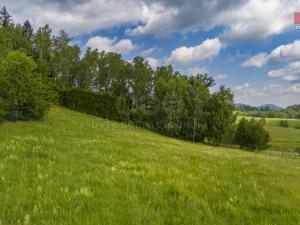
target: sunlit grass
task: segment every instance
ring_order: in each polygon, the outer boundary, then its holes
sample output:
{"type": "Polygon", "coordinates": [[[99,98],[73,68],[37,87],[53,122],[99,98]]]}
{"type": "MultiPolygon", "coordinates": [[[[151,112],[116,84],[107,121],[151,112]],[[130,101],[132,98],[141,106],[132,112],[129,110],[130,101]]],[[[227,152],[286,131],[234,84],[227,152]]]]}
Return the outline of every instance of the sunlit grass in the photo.
{"type": "MultiPolygon", "coordinates": [[[[271,143],[270,141],[271,149],[270,147],[271,150],[280,151],[295,152],[296,148],[300,148],[300,129],[296,129],[296,127],[300,126],[300,120],[298,119],[291,119],[271,118],[267,118],[265,127],[266,129],[269,133],[271,137],[271,143]],[[289,128],[280,127],[279,123],[283,120],[287,120],[289,125],[289,128]]],[[[253,117],[246,117],[244,118],[250,119],[253,117]]],[[[255,119],[259,120],[262,118],[256,118],[255,119]]],[[[243,117],[239,117],[239,119],[241,118],[243,117]]]]}
{"type": "Polygon", "coordinates": [[[199,144],[194,144],[169,138],[141,129],[105,120],[55,107],[50,111],[47,122],[29,122],[7,123],[0,127],[0,224],[137,224],[188,224],[300,224],[300,160],[269,156],[261,154],[222,148],[215,148],[199,144]]]}

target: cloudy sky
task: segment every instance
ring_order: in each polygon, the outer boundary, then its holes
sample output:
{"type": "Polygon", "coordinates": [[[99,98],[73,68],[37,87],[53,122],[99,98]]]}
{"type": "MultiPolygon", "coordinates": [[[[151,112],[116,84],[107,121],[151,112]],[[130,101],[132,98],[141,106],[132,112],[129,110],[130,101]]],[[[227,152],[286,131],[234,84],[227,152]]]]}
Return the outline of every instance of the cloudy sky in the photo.
{"type": "Polygon", "coordinates": [[[122,53],[125,59],[130,60],[137,55],[145,57],[153,67],[160,65],[172,64],[178,70],[185,74],[207,73],[215,78],[218,85],[224,84],[232,89],[235,94],[236,102],[257,105],[268,103],[278,104],[282,106],[300,103],[300,32],[294,31],[293,18],[294,12],[300,11],[300,0],[51,0],[0,0],[12,14],[15,22],[22,23],[28,18],[35,28],[49,23],[55,33],[64,28],[74,39],[73,43],[79,44],[83,51],[88,46],[109,51],[114,51],[122,53]]]}

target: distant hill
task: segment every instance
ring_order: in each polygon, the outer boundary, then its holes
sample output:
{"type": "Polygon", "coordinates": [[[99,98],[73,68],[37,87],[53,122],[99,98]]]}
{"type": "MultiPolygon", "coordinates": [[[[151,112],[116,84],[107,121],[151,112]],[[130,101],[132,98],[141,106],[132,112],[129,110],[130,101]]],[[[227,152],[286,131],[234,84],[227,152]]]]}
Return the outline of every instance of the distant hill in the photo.
{"type": "Polygon", "coordinates": [[[282,107],[277,105],[271,104],[266,104],[259,106],[253,106],[241,103],[238,103],[235,105],[238,110],[247,111],[271,111],[280,110],[284,108],[282,107]]]}
{"type": "Polygon", "coordinates": [[[282,107],[277,105],[271,104],[266,104],[256,107],[261,110],[271,111],[276,110],[280,110],[284,108],[282,107]]]}
{"type": "Polygon", "coordinates": [[[235,103],[235,107],[239,110],[244,111],[256,111],[258,110],[257,107],[241,103],[237,103],[236,105],[235,103]]]}
{"type": "Polygon", "coordinates": [[[255,117],[274,118],[297,119],[300,119],[300,104],[296,105],[292,105],[285,108],[272,104],[267,104],[256,107],[240,103],[239,103],[234,106],[236,106],[236,110],[239,111],[239,114],[245,116],[255,117]]]}

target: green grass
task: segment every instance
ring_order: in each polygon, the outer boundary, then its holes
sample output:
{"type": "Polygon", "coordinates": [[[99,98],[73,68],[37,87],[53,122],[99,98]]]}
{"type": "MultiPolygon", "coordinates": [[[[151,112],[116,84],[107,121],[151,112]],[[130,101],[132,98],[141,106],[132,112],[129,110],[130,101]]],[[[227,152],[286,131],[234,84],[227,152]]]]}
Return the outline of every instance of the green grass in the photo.
{"type": "MultiPolygon", "coordinates": [[[[267,118],[265,127],[266,129],[269,133],[271,137],[271,141],[270,143],[271,147],[270,149],[275,151],[294,152],[298,148],[300,148],[300,129],[296,129],[295,127],[300,125],[300,120],[294,119],[289,119],[271,118],[267,118]],[[290,128],[284,128],[279,126],[279,122],[282,120],[287,120],[289,124],[290,128]]],[[[246,117],[244,118],[251,119],[251,117],[250,117],[246,117]]],[[[259,120],[261,118],[254,118],[259,120]]],[[[241,118],[243,117],[239,117],[239,119],[241,118]]]]}
{"type": "Polygon", "coordinates": [[[266,129],[269,133],[271,137],[271,140],[270,144],[272,145],[271,150],[280,151],[295,152],[296,148],[300,148],[300,129],[288,128],[284,128],[267,125],[266,129]]]}
{"type": "MultiPolygon", "coordinates": [[[[289,127],[292,128],[300,127],[300,120],[298,119],[289,119],[273,118],[268,118],[267,120],[266,118],[267,124],[267,125],[276,127],[280,127],[279,125],[280,121],[288,121],[289,127]]],[[[300,130],[299,128],[298,130],[300,130]]]]}
{"type": "Polygon", "coordinates": [[[43,122],[30,122],[4,123],[0,129],[0,225],[31,224],[81,224],[137,224],[154,225],[176,224],[180,225],[207,224],[253,224],[257,225],[282,224],[300,224],[300,160],[284,158],[224,148],[216,148],[177,140],[158,135],[149,131],[112,122],[56,107],[50,111],[48,120],[43,122]]]}

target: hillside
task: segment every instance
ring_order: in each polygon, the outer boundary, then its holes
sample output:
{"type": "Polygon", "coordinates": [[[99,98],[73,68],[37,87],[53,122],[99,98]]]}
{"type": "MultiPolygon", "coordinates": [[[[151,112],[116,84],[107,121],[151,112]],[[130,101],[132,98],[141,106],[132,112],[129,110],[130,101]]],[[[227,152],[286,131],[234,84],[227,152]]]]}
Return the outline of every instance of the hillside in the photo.
{"type": "Polygon", "coordinates": [[[0,128],[0,224],[148,224],[221,224],[300,224],[300,159],[290,159],[223,148],[217,148],[181,141],[156,134],[149,131],[101,119],[56,107],[49,112],[48,119],[43,122],[28,122],[4,123],[0,128]]]}

